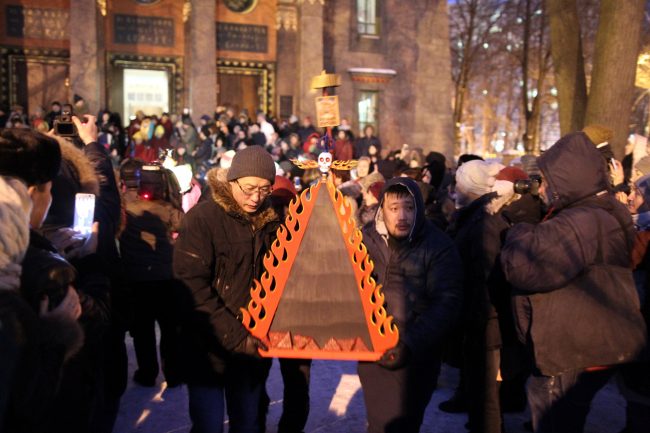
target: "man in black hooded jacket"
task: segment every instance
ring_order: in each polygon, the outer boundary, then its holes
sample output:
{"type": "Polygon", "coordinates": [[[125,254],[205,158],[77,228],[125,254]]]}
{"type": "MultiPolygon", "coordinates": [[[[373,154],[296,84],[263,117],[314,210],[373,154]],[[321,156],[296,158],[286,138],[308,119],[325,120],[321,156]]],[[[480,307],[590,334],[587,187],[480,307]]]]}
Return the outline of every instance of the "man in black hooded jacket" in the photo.
{"type": "Polygon", "coordinates": [[[509,230],[501,257],[502,266],[506,277],[515,289],[513,305],[519,339],[527,345],[534,365],[533,374],[528,384],[528,396],[535,432],[581,432],[593,398],[614,373],[611,366],[632,360],[646,343],[645,326],[639,310],[639,302],[631,275],[630,254],[634,239],[634,231],[629,213],[611,194],[606,165],[593,144],[583,132],[567,134],[537,160],[543,177],[539,195],[550,208],[549,217],[539,225],[517,224],[509,230]]]}
{"type": "Polygon", "coordinates": [[[440,368],[440,345],[459,315],[462,301],[461,266],[457,251],[452,241],[424,217],[423,199],[416,182],[408,178],[394,178],[384,186],[375,220],[363,228],[364,242],[374,263],[374,278],[383,288],[388,313],[393,315],[400,334],[400,341],[396,347],[387,351],[377,363],[359,362],[358,370],[364,393],[368,423],[368,432],[393,432],[406,433],[419,431],[424,413],[435,387],[440,368]]]}

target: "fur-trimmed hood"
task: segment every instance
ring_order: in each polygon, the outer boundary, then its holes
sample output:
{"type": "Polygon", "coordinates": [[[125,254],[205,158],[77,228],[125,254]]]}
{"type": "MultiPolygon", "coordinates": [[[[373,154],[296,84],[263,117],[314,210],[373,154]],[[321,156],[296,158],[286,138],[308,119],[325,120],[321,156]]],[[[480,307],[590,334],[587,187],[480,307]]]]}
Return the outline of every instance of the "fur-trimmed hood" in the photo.
{"type": "Polygon", "coordinates": [[[270,196],[267,197],[258,211],[252,214],[244,211],[234,199],[229,182],[226,181],[227,169],[215,168],[207,172],[206,179],[211,191],[211,198],[230,215],[237,219],[249,222],[253,227],[254,231],[258,231],[270,222],[279,220],[278,216],[272,207],[270,196]]]}
{"type": "Polygon", "coordinates": [[[77,177],[75,180],[79,183],[81,193],[89,193],[98,196],[100,191],[100,180],[95,167],[88,157],[85,154],[83,150],[77,147],[69,141],[60,137],[55,137],[60,144],[62,155],[62,164],[67,163],[76,171],[77,177]]]}

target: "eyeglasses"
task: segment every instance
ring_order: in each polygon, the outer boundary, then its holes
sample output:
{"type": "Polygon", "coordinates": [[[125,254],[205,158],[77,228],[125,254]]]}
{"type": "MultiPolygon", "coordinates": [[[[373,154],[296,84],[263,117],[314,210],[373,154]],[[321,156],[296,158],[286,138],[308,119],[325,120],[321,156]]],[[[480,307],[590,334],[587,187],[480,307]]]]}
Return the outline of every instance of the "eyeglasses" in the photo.
{"type": "Polygon", "coordinates": [[[272,191],[272,186],[270,185],[265,186],[255,187],[248,185],[242,186],[236,179],[235,182],[239,187],[242,192],[245,196],[249,197],[253,195],[257,192],[260,197],[265,197],[269,195],[272,191]]]}

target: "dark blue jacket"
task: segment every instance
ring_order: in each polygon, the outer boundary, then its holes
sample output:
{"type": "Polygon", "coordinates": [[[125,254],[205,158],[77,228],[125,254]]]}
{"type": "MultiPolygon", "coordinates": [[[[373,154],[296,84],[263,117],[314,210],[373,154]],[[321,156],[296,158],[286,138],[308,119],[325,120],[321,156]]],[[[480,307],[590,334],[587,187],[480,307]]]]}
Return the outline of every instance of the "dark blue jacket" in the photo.
{"type": "Polygon", "coordinates": [[[400,333],[400,339],[416,354],[430,354],[439,350],[440,344],[459,316],[462,302],[462,282],[460,261],[456,248],[450,238],[425,218],[423,201],[419,188],[413,180],[406,178],[394,178],[387,182],[380,198],[380,203],[375,220],[363,228],[363,239],[374,265],[373,277],[380,284],[385,295],[387,313],[393,316],[400,333]],[[408,238],[401,242],[392,241],[387,233],[382,233],[383,217],[381,205],[386,190],[394,185],[401,185],[407,188],[415,201],[416,215],[413,228],[408,238]]]}

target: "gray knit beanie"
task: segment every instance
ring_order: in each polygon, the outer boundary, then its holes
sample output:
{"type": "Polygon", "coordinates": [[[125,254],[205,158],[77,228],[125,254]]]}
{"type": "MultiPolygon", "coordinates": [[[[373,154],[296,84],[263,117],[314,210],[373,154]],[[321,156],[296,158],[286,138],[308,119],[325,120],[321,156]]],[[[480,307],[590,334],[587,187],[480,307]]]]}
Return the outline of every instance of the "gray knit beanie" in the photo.
{"type": "Polygon", "coordinates": [[[227,181],[233,181],[243,177],[252,176],[269,180],[270,184],[274,184],[276,171],[274,162],[270,154],[263,148],[257,145],[253,145],[237,152],[233,159],[227,175],[227,181]]]}

